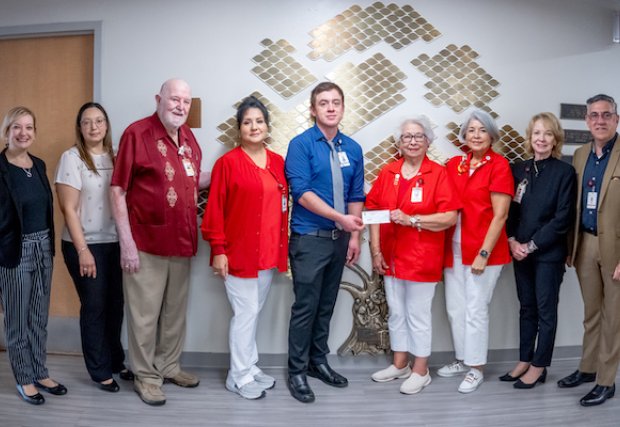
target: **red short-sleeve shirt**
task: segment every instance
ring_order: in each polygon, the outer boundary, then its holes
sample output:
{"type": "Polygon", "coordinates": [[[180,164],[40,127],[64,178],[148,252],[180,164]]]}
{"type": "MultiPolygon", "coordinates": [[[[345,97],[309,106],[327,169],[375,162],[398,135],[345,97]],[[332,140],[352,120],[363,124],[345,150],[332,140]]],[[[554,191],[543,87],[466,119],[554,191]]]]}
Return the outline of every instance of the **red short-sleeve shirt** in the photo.
{"type": "MultiPolygon", "coordinates": [[[[470,154],[466,156],[457,156],[448,161],[446,168],[450,178],[462,199],[463,205],[461,213],[461,245],[463,265],[471,265],[481,249],[487,232],[493,217],[493,210],[491,200],[491,192],[502,193],[512,196],[514,195],[514,182],[508,161],[502,156],[489,149],[485,155],[483,162],[470,176],[469,169],[470,154]]],[[[495,245],[490,254],[487,265],[497,265],[508,264],[511,260],[505,227],[505,225],[495,245]]],[[[450,268],[453,264],[453,258],[451,241],[454,233],[454,227],[447,234],[449,241],[445,246],[446,252],[446,266],[450,268]]]]}
{"type": "Polygon", "coordinates": [[[187,257],[195,255],[197,248],[197,204],[198,181],[202,156],[200,148],[190,128],[185,125],[179,129],[179,147],[174,143],[156,114],[153,114],[130,125],[122,135],[110,185],[122,187],[127,193],[126,197],[130,224],[133,237],[139,250],[148,253],[161,256],[180,256],[187,257]]]}
{"type": "MultiPolygon", "coordinates": [[[[457,210],[461,207],[460,199],[448,178],[445,168],[425,157],[418,174],[409,181],[409,188],[403,190],[401,185],[408,185],[399,175],[404,160],[401,159],[384,167],[366,198],[366,208],[371,209],[399,209],[404,213],[412,216],[417,214],[424,215],[457,210]],[[421,198],[412,197],[412,191],[417,191],[421,198]],[[399,203],[399,191],[405,191],[399,203]]],[[[380,246],[384,259],[389,266],[386,275],[405,280],[420,282],[438,282],[442,275],[445,231],[436,232],[424,229],[420,231],[415,227],[389,223],[380,225],[380,246]]]]}

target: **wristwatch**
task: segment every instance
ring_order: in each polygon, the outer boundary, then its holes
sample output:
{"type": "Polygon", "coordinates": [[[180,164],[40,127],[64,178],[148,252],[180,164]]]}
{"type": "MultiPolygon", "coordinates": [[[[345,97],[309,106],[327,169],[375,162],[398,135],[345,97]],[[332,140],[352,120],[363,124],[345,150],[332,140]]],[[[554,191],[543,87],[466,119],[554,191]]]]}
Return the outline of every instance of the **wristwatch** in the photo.
{"type": "Polygon", "coordinates": [[[420,219],[418,215],[414,215],[409,218],[410,221],[412,226],[414,226],[419,230],[417,231],[421,231],[420,219]]]}
{"type": "Polygon", "coordinates": [[[480,249],[479,255],[484,258],[485,258],[485,259],[489,257],[489,252],[483,249],[481,251],[480,249]]]}

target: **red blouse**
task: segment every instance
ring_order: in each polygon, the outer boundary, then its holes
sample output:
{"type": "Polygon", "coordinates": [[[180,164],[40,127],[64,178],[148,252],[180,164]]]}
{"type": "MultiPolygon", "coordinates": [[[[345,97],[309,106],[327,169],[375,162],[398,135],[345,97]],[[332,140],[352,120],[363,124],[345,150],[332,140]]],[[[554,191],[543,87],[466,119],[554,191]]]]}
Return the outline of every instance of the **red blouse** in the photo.
{"type": "MultiPolygon", "coordinates": [[[[502,156],[489,149],[481,165],[469,176],[469,163],[472,155],[454,157],[447,162],[446,167],[450,179],[461,196],[463,207],[461,213],[461,246],[463,265],[471,265],[481,249],[487,232],[493,217],[491,198],[491,192],[503,193],[512,197],[514,193],[514,187],[513,178],[508,161],[502,156]]],[[[505,227],[504,226],[495,246],[489,256],[487,265],[497,265],[508,264],[511,260],[505,227]]],[[[452,239],[456,228],[452,227],[447,234],[447,244],[445,245],[446,267],[453,267],[452,239]]]]}
{"type": "Polygon", "coordinates": [[[212,171],[209,197],[201,226],[202,237],[211,244],[211,263],[214,255],[226,254],[228,258],[229,273],[235,276],[245,278],[256,278],[259,270],[277,267],[280,272],[287,271],[288,231],[288,188],[284,172],[284,159],[277,154],[267,149],[267,164],[265,169],[259,168],[241,148],[237,147],[225,154],[216,161],[212,171]]]}
{"type": "MultiPolygon", "coordinates": [[[[403,158],[384,167],[366,198],[366,209],[399,209],[407,215],[424,215],[457,210],[462,206],[457,194],[449,180],[445,168],[425,157],[417,175],[407,182],[400,176],[403,158]],[[412,191],[422,191],[421,200],[412,202],[412,191]],[[398,195],[402,185],[410,185],[398,204],[398,195]],[[417,186],[421,190],[414,190],[417,186]]],[[[442,277],[445,231],[437,232],[423,229],[419,232],[416,227],[398,225],[391,222],[380,226],[380,246],[384,259],[389,267],[385,274],[400,279],[419,282],[438,282],[442,277]]]]}

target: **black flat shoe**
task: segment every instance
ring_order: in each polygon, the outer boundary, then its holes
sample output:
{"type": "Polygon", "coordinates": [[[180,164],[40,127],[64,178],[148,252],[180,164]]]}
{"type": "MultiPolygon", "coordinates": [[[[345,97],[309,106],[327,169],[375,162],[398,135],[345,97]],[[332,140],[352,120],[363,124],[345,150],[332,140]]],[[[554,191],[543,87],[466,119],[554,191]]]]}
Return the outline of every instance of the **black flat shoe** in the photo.
{"type": "Polygon", "coordinates": [[[56,386],[52,387],[48,387],[36,381],[35,382],[35,386],[40,389],[45,391],[53,395],[55,395],[59,396],[67,394],[67,388],[63,385],[59,383],[56,386]]]}
{"type": "Polygon", "coordinates": [[[119,374],[120,379],[124,380],[125,381],[132,381],[136,378],[135,377],[132,371],[128,369],[124,369],[120,371],[119,374]]]}
{"type": "Polygon", "coordinates": [[[603,403],[608,399],[614,397],[615,393],[615,383],[611,386],[602,386],[597,384],[589,393],[580,400],[580,404],[583,406],[594,406],[599,405],[603,403]]]}
{"type": "Polygon", "coordinates": [[[310,364],[308,367],[307,375],[316,378],[320,380],[326,384],[334,387],[343,388],[348,386],[348,380],[343,376],[334,371],[326,362],[322,364],[314,365],[310,364]]]}
{"type": "Polygon", "coordinates": [[[36,394],[31,396],[26,394],[24,390],[22,385],[18,385],[16,386],[20,397],[26,402],[30,404],[36,405],[40,405],[44,403],[45,403],[45,399],[41,394],[37,392],[36,394]]]}
{"type": "Polygon", "coordinates": [[[547,374],[547,372],[546,368],[544,368],[541,374],[534,383],[526,383],[519,379],[512,385],[516,389],[529,389],[533,388],[539,383],[545,383],[547,374]]]}
{"type": "Polygon", "coordinates": [[[587,382],[594,382],[596,379],[596,373],[586,373],[576,370],[571,374],[561,379],[557,383],[558,387],[563,388],[570,388],[575,387],[587,382]]]}
{"type": "Polygon", "coordinates": [[[521,378],[524,374],[526,372],[524,372],[520,375],[516,377],[513,377],[509,372],[499,377],[499,380],[503,382],[514,382],[521,378]]]}
{"type": "Polygon", "coordinates": [[[313,392],[307,382],[306,376],[302,374],[298,374],[289,377],[287,384],[291,395],[297,400],[303,403],[309,403],[314,402],[315,396],[313,392]]]}
{"type": "Polygon", "coordinates": [[[112,382],[107,384],[101,383],[97,383],[99,388],[104,391],[114,393],[119,392],[120,388],[117,382],[113,379],[112,378],[112,382]]]}

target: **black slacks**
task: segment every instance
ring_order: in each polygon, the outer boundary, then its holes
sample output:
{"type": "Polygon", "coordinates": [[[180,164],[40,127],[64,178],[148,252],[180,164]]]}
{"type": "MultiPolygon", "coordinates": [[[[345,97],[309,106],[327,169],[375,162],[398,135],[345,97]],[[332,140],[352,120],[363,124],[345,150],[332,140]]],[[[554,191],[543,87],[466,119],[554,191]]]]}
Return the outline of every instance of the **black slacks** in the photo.
{"type": "Polygon", "coordinates": [[[527,257],[524,261],[514,261],[514,269],[518,296],[520,303],[520,361],[528,362],[537,367],[545,367],[550,365],[552,357],[557,326],[557,312],[560,287],[565,270],[564,262],[542,262],[527,257]]]}
{"type": "Polygon", "coordinates": [[[338,239],[312,236],[292,233],[289,244],[289,254],[294,288],[295,300],[292,306],[289,330],[289,350],[288,367],[290,376],[305,373],[309,363],[316,364],[326,363],[326,356],[329,352],[328,342],[330,322],[333,312],[346,259],[350,234],[342,232],[338,239]]]}
{"type": "Polygon", "coordinates": [[[62,250],[65,262],[76,287],[81,302],[80,317],[80,325],[83,355],[88,372],[94,381],[99,382],[112,378],[112,373],[117,373],[125,368],[124,363],[125,354],[122,347],[120,339],[123,319],[123,307],[124,303],[122,287],[122,273],[120,265],[120,247],[118,243],[111,243],[89,244],[88,246],[95,259],[97,270],[96,278],[80,276],[79,258],[73,243],[62,240],[62,250]]]}

